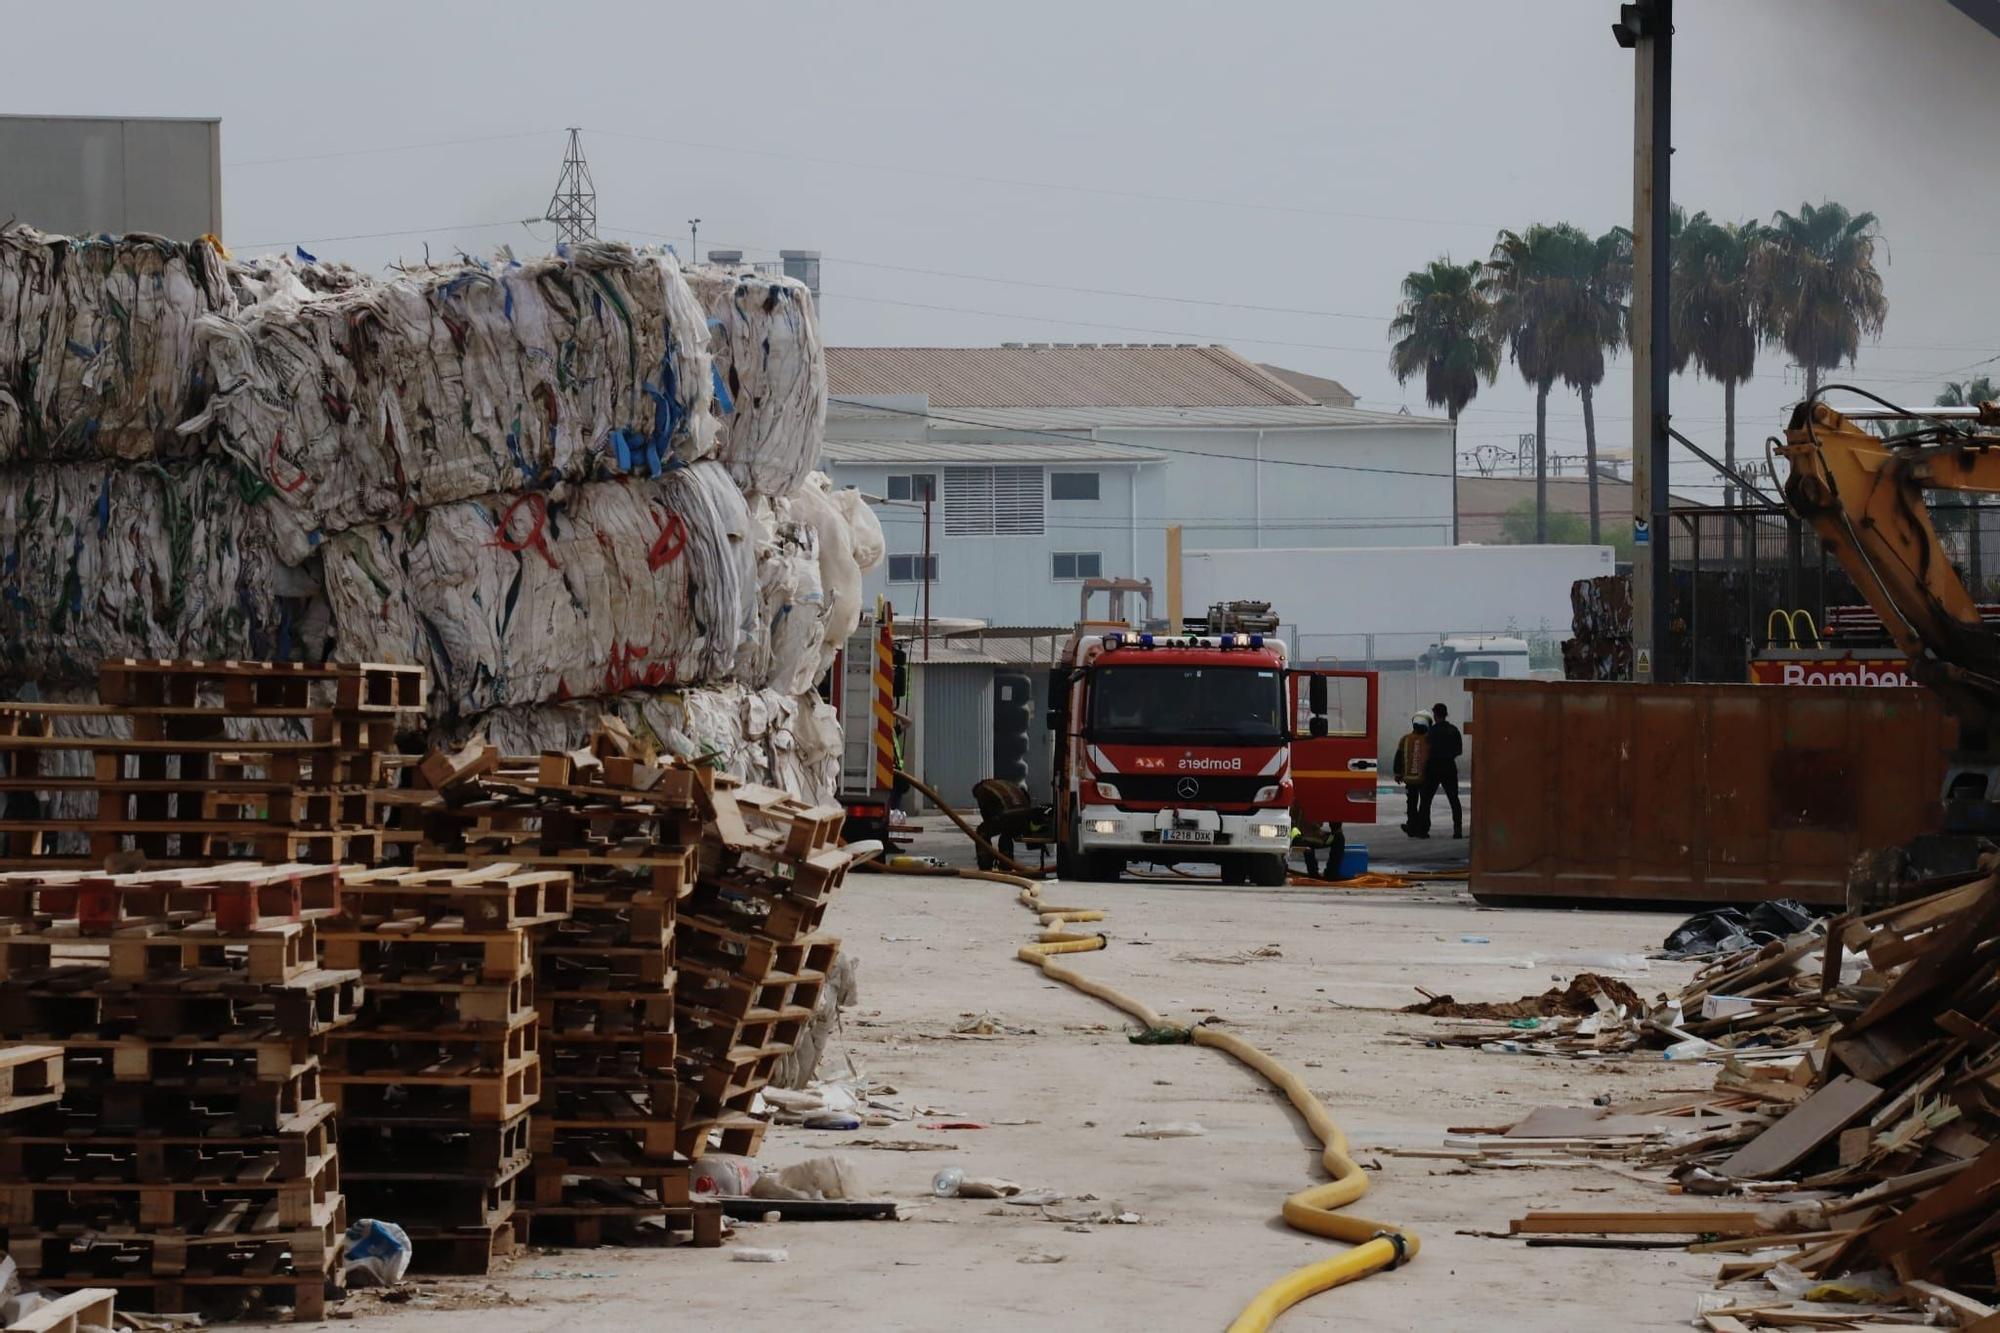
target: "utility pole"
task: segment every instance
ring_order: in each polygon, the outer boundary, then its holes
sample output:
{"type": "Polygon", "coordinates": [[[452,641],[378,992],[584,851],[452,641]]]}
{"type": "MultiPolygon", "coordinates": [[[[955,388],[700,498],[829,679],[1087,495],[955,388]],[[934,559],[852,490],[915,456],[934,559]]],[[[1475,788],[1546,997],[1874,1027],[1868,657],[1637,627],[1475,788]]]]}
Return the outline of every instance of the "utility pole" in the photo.
{"type": "Polygon", "coordinates": [[[580,142],[580,128],[569,127],[567,148],[558,181],[545,215],[546,220],[557,224],[562,242],[571,243],[595,239],[597,234],[597,212],[594,185],[580,142]]]}
{"type": "Polygon", "coordinates": [[[1622,5],[1612,33],[1620,46],[1635,52],[1635,111],[1632,340],[1633,356],[1633,679],[1645,683],[1670,681],[1673,672],[1666,656],[1671,605],[1669,530],[1669,230],[1671,159],[1672,0],[1644,0],[1622,5]]]}
{"type": "Polygon", "coordinates": [[[921,603],[924,628],[923,637],[923,660],[928,663],[931,657],[932,620],[931,605],[932,562],[934,558],[932,546],[932,508],[933,496],[928,487],[924,496],[923,521],[923,538],[921,603]]]}
{"type": "Polygon", "coordinates": [[[701,220],[699,217],[689,219],[691,248],[687,263],[692,264],[699,263],[698,236],[698,230],[701,220]]]}

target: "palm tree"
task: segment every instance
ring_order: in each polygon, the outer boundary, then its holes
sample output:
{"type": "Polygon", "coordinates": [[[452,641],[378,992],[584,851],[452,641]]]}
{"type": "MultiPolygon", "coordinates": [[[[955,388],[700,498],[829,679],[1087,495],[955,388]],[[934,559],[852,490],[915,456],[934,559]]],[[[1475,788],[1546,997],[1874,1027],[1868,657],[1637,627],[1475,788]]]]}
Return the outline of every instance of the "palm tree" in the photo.
{"type": "Polygon", "coordinates": [[[1477,287],[1482,267],[1476,262],[1459,266],[1447,256],[1405,276],[1402,285],[1402,300],[1387,333],[1393,340],[1389,366],[1400,384],[1421,373],[1428,405],[1444,407],[1455,424],[1463,408],[1476,396],[1481,378],[1493,384],[1499,369],[1498,346],[1490,331],[1490,305],[1477,287]]]}
{"type": "Polygon", "coordinates": [[[1843,205],[1829,202],[1818,206],[1803,203],[1797,215],[1778,210],[1752,262],[1768,308],[1773,338],[1806,370],[1808,399],[1817,393],[1822,372],[1853,362],[1862,336],[1878,337],[1886,319],[1887,305],[1880,276],[1873,263],[1878,221],[1874,213],[1851,214],[1843,205]]]}
{"type": "MultiPolygon", "coordinates": [[[[1767,233],[1757,222],[1719,223],[1700,211],[1682,225],[1674,247],[1669,309],[1672,367],[1679,373],[1691,362],[1699,374],[1722,384],[1725,410],[1724,463],[1733,473],[1736,462],[1736,389],[1754,375],[1758,354],[1772,327],[1765,292],[1752,270],[1767,233]]],[[[1736,487],[1725,479],[1725,507],[1733,507],[1736,487]]],[[[1725,527],[1726,541],[1734,531],[1725,527]]]]}
{"type": "Polygon", "coordinates": [[[1626,314],[1621,295],[1630,283],[1629,237],[1619,230],[1595,240],[1572,224],[1536,224],[1521,232],[1500,231],[1478,287],[1492,304],[1492,330],[1503,342],[1525,381],[1536,388],[1536,541],[1548,540],[1546,397],[1558,377],[1585,394],[1587,442],[1592,470],[1593,516],[1596,508],[1594,416],[1588,391],[1602,380],[1606,348],[1615,348],[1624,337],[1626,314]]]}
{"type": "Polygon", "coordinates": [[[1583,247],[1572,247],[1574,298],[1564,314],[1559,356],[1564,382],[1579,392],[1583,410],[1588,480],[1590,542],[1601,543],[1598,469],[1594,411],[1594,390],[1604,379],[1606,354],[1623,347],[1628,337],[1629,311],[1627,304],[1632,286],[1632,248],[1630,231],[1616,227],[1583,247]]]}

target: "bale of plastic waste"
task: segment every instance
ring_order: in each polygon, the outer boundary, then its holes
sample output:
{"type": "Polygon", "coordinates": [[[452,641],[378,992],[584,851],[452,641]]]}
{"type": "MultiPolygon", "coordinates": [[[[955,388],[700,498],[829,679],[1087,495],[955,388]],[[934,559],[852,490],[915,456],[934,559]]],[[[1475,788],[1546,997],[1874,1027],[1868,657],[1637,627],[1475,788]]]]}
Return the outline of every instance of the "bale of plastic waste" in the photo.
{"type": "Polygon", "coordinates": [[[670,253],[590,241],[526,262],[503,258],[405,270],[391,281],[367,281],[319,265],[267,266],[242,280],[267,296],[233,318],[207,317],[199,325],[204,371],[214,390],[205,410],[182,427],[244,463],[268,483],[286,553],[296,559],[318,541],[355,526],[398,519],[424,508],[492,493],[533,490],[615,474],[651,476],[707,456],[714,448],[713,376],[706,317],[670,253]]]}
{"type": "Polygon", "coordinates": [[[105,657],[318,659],[324,656],[328,628],[326,608],[314,577],[279,561],[256,498],[256,484],[226,462],[201,460],[169,464],[72,463],[0,470],[0,674],[49,683],[92,680],[105,657]]]}
{"type": "Polygon", "coordinates": [[[749,507],[758,591],[755,620],[740,652],[735,669],[736,679],[748,685],[794,694],[810,689],[820,673],[819,665],[826,626],[821,582],[820,531],[814,523],[797,517],[787,497],[752,497],[749,507]]]}
{"type": "Polygon", "coordinates": [[[208,239],[185,243],[137,233],[118,237],[58,237],[22,225],[0,225],[0,463],[111,458],[137,459],[193,453],[195,447],[175,430],[197,407],[205,388],[197,365],[195,327],[199,319],[228,312],[234,304],[221,255],[208,239]]]}
{"type": "Polygon", "coordinates": [[[688,278],[709,317],[719,391],[717,405],[722,420],[717,452],[742,490],[751,495],[786,495],[798,487],[815,464],[823,438],[827,384],[825,358],[810,289],[795,279],[715,267],[691,268],[688,278]]]}
{"type": "Polygon", "coordinates": [[[415,661],[430,668],[434,713],[465,718],[498,707],[619,693],[627,689],[727,680],[753,613],[756,579],[745,502],[721,466],[710,461],[664,475],[467,499],[424,509],[407,519],[348,530],[323,546],[326,589],[337,629],[337,655],[345,661],[415,661]]]}

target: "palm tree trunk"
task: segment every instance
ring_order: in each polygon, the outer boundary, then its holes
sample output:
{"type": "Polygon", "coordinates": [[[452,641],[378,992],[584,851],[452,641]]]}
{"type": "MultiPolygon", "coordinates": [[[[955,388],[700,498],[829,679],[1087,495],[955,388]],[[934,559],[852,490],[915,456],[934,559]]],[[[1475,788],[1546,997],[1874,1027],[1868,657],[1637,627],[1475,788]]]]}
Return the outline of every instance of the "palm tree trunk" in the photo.
{"type": "Polygon", "coordinates": [[[1546,425],[1546,405],[1550,385],[1546,381],[1537,385],[1536,429],[1536,544],[1546,544],[1548,539],[1546,425]]]}
{"type": "Polygon", "coordinates": [[[1816,396],[1819,386],[1819,371],[1817,367],[1809,364],[1806,368],[1806,397],[1810,399],[1816,396]]]}
{"type": "Polygon", "coordinates": [[[1601,543],[1598,471],[1592,387],[1587,384],[1580,387],[1585,434],[1589,513],[1589,540],[1593,546],[1601,543]]]}
{"type": "MultiPolygon", "coordinates": [[[[1726,467],[1733,473],[1735,469],[1735,401],[1736,385],[1734,380],[1725,378],[1723,382],[1725,416],[1724,459],[1726,467]]],[[[1723,531],[1723,551],[1726,568],[1732,568],[1734,556],[1735,519],[1725,517],[1723,531]]],[[[1737,493],[1733,482],[1725,479],[1724,491],[1725,509],[1732,509],[1736,501],[1737,493]]]]}

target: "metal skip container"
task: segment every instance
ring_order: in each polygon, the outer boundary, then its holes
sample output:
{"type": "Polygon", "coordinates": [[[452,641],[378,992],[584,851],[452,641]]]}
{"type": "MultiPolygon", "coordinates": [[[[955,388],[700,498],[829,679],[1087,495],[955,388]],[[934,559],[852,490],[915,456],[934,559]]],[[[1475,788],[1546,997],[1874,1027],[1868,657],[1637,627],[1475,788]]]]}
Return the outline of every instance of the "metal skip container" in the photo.
{"type": "Polygon", "coordinates": [[[1940,826],[1940,793],[1953,726],[1929,690],[1901,687],[1797,687],[1721,684],[1660,686],[1604,682],[1472,681],[1473,825],[1470,883],[1475,896],[1734,903],[1786,898],[1830,906],[1843,905],[1848,867],[1860,851],[1900,844],[1940,826]]]}

